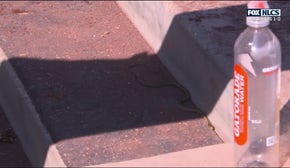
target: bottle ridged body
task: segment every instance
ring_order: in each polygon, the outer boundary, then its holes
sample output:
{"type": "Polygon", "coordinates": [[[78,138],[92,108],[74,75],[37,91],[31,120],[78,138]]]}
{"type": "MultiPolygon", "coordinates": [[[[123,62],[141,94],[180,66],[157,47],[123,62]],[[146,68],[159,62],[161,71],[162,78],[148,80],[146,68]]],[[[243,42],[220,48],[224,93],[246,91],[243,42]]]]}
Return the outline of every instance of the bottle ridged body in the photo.
{"type": "MultiPolygon", "coordinates": [[[[237,142],[235,136],[235,161],[237,166],[248,167],[275,167],[280,166],[279,157],[279,104],[281,65],[281,49],[279,41],[275,35],[271,31],[268,27],[264,27],[258,28],[248,27],[238,38],[235,43],[234,50],[234,64],[239,66],[246,71],[247,84],[246,82],[247,92],[247,100],[245,116],[246,116],[244,123],[239,123],[234,120],[235,129],[237,129],[244,124],[246,124],[246,140],[244,144],[240,145],[237,142]]],[[[234,97],[234,101],[237,101],[237,97],[234,97]]]]}

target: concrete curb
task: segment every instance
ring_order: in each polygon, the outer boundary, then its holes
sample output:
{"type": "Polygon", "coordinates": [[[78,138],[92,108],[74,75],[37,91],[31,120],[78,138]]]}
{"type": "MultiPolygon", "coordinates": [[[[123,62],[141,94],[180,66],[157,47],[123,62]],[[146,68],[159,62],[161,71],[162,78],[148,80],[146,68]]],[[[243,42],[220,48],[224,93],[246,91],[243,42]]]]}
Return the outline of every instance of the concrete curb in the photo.
{"type": "MultiPolygon", "coordinates": [[[[220,3],[216,2],[207,3],[189,2],[185,3],[194,3],[188,8],[190,12],[186,12],[174,2],[162,1],[152,3],[148,1],[143,2],[129,1],[116,1],[120,7],[154,50],[171,73],[182,85],[190,91],[192,100],[200,108],[207,113],[209,118],[215,127],[217,134],[221,137],[224,142],[229,143],[233,142],[232,129],[232,108],[232,99],[233,95],[232,90],[232,77],[231,77],[233,58],[231,53],[234,41],[237,37],[246,27],[245,21],[240,19],[241,13],[245,5],[236,6],[236,2],[233,3],[224,1],[220,3]],[[224,43],[228,45],[219,45],[224,43]],[[193,6],[195,9],[190,8],[193,6]]],[[[290,107],[290,71],[288,70],[290,66],[287,62],[289,49],[284,47],[284,57],[281,86],[281,136],[280,140],[281,158],[281,162],[289,166],[289,160],[286,162],[289,157],[290,141],[288,140],[290,136],[289,128],[290,124],[290,117],[289,113],[290,107]]],[[[280,36],[280,40],[286,44],[288,37],[280,28],[288,22],[284,21],[281,25],[276,25],[275,34],[280,36]]],[[[277,4],[286,9],[287,6],[282,6],[282,4],[277,4]]]]}
{"type": "Polygon", "coordinates": [[[48,132],[42,123],[36,110],[30,98],[26,92],[23,85],[17,75],[15,71],[9,62],[8,58],[2,49],[0,47],[0,79],[2,82],[0,86],[0,103],[9,121],[14,129],[20,140],[22,144],[24,150],[26,154],[31,162],[33,166],[40,167],[64,167],[65,165],[48,132]]]}
{"type": "MultiPolygon", "coordinates": [[[[176,152],[160,155],[152,157],[138,159],[126,161],[112,163],[108,163],[99,165],[87,166],[90,167],[205,167],[234,167],[234,156],[232,155],[233,151],[233,143],[224,143],[220,144],[208,146],[176,152]]],[[[281,167],[290,167],[290,158],[285,163],[285,158],[280,161],[285,164],[281,167]]],[[[287,137],[283,137],[283,139],[285,138],[287,137]]]]}
{"type": "MultiPolygon", "coordinates": [[[[244,12],[245,5],[240,5],[247,2],[212,2],[208,3],[188,2],[190,6],[187,10],[192,12],[187,12],[174,2],[164,1],[153,2],[147,1],[116,1],[120,7],[154,50],[161,60],[171,73],[183,86],[189,90],[193,101],[198,107],[206,113],[216,129],[217,133],[224,142],[233,142],[232,129],[232,120],[233,116],[232,111],[232,99],[233,95],[232,88],[232,82],[233,44],[238,35],[246,28],[245,21],[241,19],[241,13],[237,12],[244,12]]],[[[289,125],[285,118],[289,118],[286,112],[290,102],[289,77],[289,72],[284,69],[282,73],[281,102],[283,127],[289,125]]],[[[284,56],[284,68],[286,69],[290,67],[286,62],[287,57],[284,56]]],[[[285,42],[287,36],[281,32],[284,36],[279,39],[285,42]]],[[[288,52],[287,48],[283,52],[288,52]]]]}
{"type": "Polygon", "coordinates": [[[205,112],[215,127],[218,134],[224,142],[232,142],[232,119],[232,114],[228,108],[231,101],[232,93],[232,82],[203,49],[201,45],[195,39],[191,31],[188,30],[188,26],[182,23],[183,18],[183,14],[179,15],[182,11],[181,9],[172,2],[166,1],[151,2],[133,1],[117,1],[119,6],[132,22],[143,36],[148,43],[153,49],[174,77],[186,88],[190,91],[192,100],[197,104],[197,106],[205,112]],[[216,86],[212,87],[214,83],[216,86]],[[201,77],[201,71],[203,74],[201,77]]]}
{"type": "MultiPolygon", "coordinates": [[[[191,32],[185,28],[182,22],[182,17],[177,17],[173,16],[180,10],[169,2],[154,2],[153,9],[144,2],[140,1],[119,1],[118,4],[132,21],[154,50],[158,52],[159,56],[171,72],[184,86],[190,90],[193,99],[201,109],[209,113],[209,117],[215,126],[218,134],[222,137],[225,142],[231,142],[232,133],[231,129],[232,117],[227,108],[231,101],[231,81],[228,80],[226,75],[213,60],[208,59],[209,55],[203,51],[201,44],[196,42],[191,32]],[[174,36],[168,37],[175,40],[179,37],[184,37],[184,41],[179,44],[175,42],[176,48],[181,48],[185,50],[181,53],[177,53],[180,51],[174,51],[172,47],[168,49],[169,45],[163,45],[164,39],[168,38],[167,33],[173,31],[174,36]],[[214,90],[207,90],[206,93],[212,93],[219,95],[218,100],[213,108],[205,107],[210,100],[209,94],[204,94],[204,90],[214,83],[220,89],[218,94],[214,90]],[[203,77],[202,82],[196,82],[196,79],[188,80],[191,77],[195,77],[199,76],[201,72],[211,75],[203,77]],[[147,14],[141,15],[130,13],[145,7],[148,9],[147,14]],[[193,58],[186,57],[188,53],[192,53],[197,57],[193,58]],[[135,3],[138,4],[136,9],[129,6],[135,3]],[[173,20],[177,27],[169,27],[173,20]],[[146,23],[146,18],[151,18],[151,24],[146,23]],[[174,55],[181,55],[176,62],[174,55]],[[201,71],[200,67],[212,67],[209,69],[204,69],[201,71]],[[185,65],[186,62],[195,63],[194,65],[189,64],[185,65]],[[155,26],[154,31],[149,26],[155,26]],[[219,83],[226,84],[220,87],[219,83]],[[193,70],[192,66],[198,67],[193,70]],[[189,72],[187,75],[182,72],[189,72]],[[125,8],[132,8],[129,10],[125,8]]],[[[0,49],[0,59],[1,63],[0,72],[0,78],[3,82],[0,86],[0,103],[3,109],[21,141],[25,151],[34,166],[41,167],[64,167],[65,165],[48,132],[42,123],[36,110],[17,75],[4,52],[0,49]]],[[[167,154],[162,163],[163,155],[150,158],[145,158],[143,163],[138,160],[135,162],[127,161],[120,163],[109,163],[105,165],[97,165],[102,166],[176,166],[205,165],[207,166],[212,165],[232,166],[231,162],[213,161],[215,157],[209,154],[226,153],[224,149],[231,150],[227,143],[216,147],[210,146],[193,150],[198,152],[181,151],[181,152],[167,154]],[[180,160],[173,160],[181,153],[180,160]],[[192,156],[197,156],[196,160],[192,160],[192,156]],[[202,155],[203,151],[207,151],[202,155]],[[184,162],[180,163],[181,159],[184,162]]],[[[289,145],[282,145],[285,149],[285,153],[289,153],[287,148],[289,145]]],[[[288,138],[284,138],[285,142],[289,143],[288,138]]],[[[229,161],[233,159],[227,158],[229,161]]],[[[285,102],[289,99],[285,99],[284,104],[285,102]]],[[[289,159],[287,162],[289,166],[289,159]]]]}
{"type": "Polygon", "coordinates": [[[232,155],[228,155],[229,152],[232,153],[232,143],[225,143],[223,144],[214,145],[203,147],[187,150],[176,152],[145,158],[139,159],[120,162],[103,164],[99,165],[91,166],[94,167],[200,167],[204,166],[209,167],[213,166],[230,167],[234,166],[233,160],[234,160],[232,155]],[[223,153],[220,152],[223,151],[223,153]]]}

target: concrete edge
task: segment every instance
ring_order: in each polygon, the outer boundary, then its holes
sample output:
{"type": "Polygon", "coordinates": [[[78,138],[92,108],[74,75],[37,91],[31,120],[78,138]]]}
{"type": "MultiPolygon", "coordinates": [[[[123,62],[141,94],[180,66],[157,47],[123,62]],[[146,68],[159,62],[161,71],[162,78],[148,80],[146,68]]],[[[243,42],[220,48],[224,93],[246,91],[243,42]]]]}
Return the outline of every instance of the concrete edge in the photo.
{"type": "MultiPolygon", "coordinates": [[[[144,19],[144,16],[141,16],[136,13],[134,7],[133,9],[131,3],[135,3],[138,7],[142,8],[143,2],[135,1],[121,1],[119,0],[115,2],[117,3],[117,4],[122,11],[136,28],[138,31],[149,45],[153,50],[154,52],[158,52],[158,51],[161,46],[160,39],[159,35],[157,36],[153,34],[152,33],[151,27],[148,25],[144,19]]],[[[160,6],[159,4],[163,2],[161,2],[152,1],[150,2],[156,4],[153,6],[160,6]]],[[[171,23],[168,23],[168,27],[170,24],[171,23]]],[[[166,34],[162,35],[160,36],[166,36],[164,35],[166,34]]],[[[164,25],[165,24],[161,25],[164,26],[164,25]]]]}
{"type": "MultiPolygon", "coordinates": [[[[159,155],[151,157],[144,158],[118,162],[87,166],[88,167],[234,167],[233,143],[224,143],[202,147],[191,149],[175,152],[159,155]],[[230,156],[229,153],[233,153],[230,156]]],[[[281,160],[282,167],[290,167],[290,158],[285,158],[281,160]]],[[[283,139],[289,139],[288,137],[284,136],[283,139]]]]}
{"type": "MultiPolygon", "coordinates": [[[[233,79],[226,79],[226,74],[222,72],[212,60],[206,60],[207,54],[196,40],[192,32],[188,29],[187,25],[180,21],[180,17],[174,19],[174,16],[184,12],[173,3],[168,1],[159,2],[154,3],[135,1],[117,1],[118,5],[131,21],[147,42],[158,55],[162,62],[176,79],[186,88],[190,91],[192,100],[203,110],[206,109],[206,103],[211,101],[210,97],[203,96],[205,92],[209,95],[217,95],[214,90],[207,90],[203,88],[210,88],[207,83],[214,81],[218,88],[222,88],[219,84],[224,82],[224,86],[219,95],[219,96],[213,107],[209,112],[208,117],[217,130],[215,130],[219,137],[226,143],[233,142],[232,129],[232,113],[228,108],[232,103],[233,92],[232,87],[233,79]],[[166,33],[170,31],[170,27],[173,21],[175,21],[175,26],[180,26],[172,30],[170,38],[175,40],[182,36],[182,40],[176,40],[170,45],[180,49],[164,48],[171,51],[164,51],[160,53],[160,46],[162,50],[162,43],[166,42],[166,33]],[[194,53],[198,64],[190,65],[189,67],[186,65],[189,60],[192,64],[194,60],[186,56],[189,52],[192,56],[194,53]],[[195,77],[203,81],[195,85],[195,84],[188,79],[195,77]],[[212,75],[200,78],[197,74],[201,71],[212,75]],[[174,57],[174,54],[179,56],[180,61],[174,57]],[[209,69],[205,69],[202,67],[209,67],[209,69]],[[175,43],[175,41],[179,41],[179,43],[175,43]],[[191,68],[190,66],[199,68],[191,68]],[[180,62],[181,59],[184,62],[180,62]]],[[[290,141],[288,141],[290,132],[287,133],[281,136],[281,156],[282,162],[289,165],[290,163],[289,157],[290,141]]],[[[282,73],[282,85],[286,86],[287,81],[289,81],[288,77],[286,78],[288,72],[284,71],[282,73]]],[[[285,92],[283,102],[287,103],[289,99],[288,92],[283,86],[280,92],[285,92]]]]}
{"type": "MultiPolygon", "coordinates": [[[[211,76],[203,77],[207,79],[200,84],[187,80],[193,76],[198,76],[200,69],[196,71],[189,66],[184,66],[182,71],[179,66],[178,68],[176,63],[186,65],[178,60],[174,60],[174,56],[169,56],[176,54],[183,57],[181,60],[187,60],[192,58],[186,58],[186,54],[184,52],[171,49],[171,51],[166,53],[160,52],[160,49],[165,40],[167,34],[174,18],[174,17],[182,12],[182,10],[172,2],[167,1],[161,2],[150,2],[122,1],[117,1],[118,5],[131,21],[150,46],[151,46],[163,63],[174,77],[186,88],[190,91],[192,100],[198,105],[198,107],[204,111],[208,108],[204,100],[209,100],[208,95],[204,96],[201,93],[202,88],[209,85],[207,81],[216,80],[221,81],[225,81],[226,75],[221,71],[217,67],[213,61],[205,60],[206,56],[206,52],[202,50],[202,49],[195,40],[191,33],[181,24],[179,29],[176,30],[179,34],[174,38],[183,37],[182,44],[176,44],[176,46],[180,46],[188,53],[197,55],[196,59],[200,59],[198,67],[211,67],[211,69],[201,69],[212,74],[211,76]],[[146,12],[142,12],[142,9],[146,9],[146,12]],[[181,46],[192,46],[186,48],[181,46]],[[189,72],[186,75],[183,71],[189,72]]],[[[216,131],[220,138],[225,142],[233,142],[231,124],[232,113],[224,113],[226,110],[224,106],[225,102],[231,102],[229,99],[232,93],[231,84],[232,80],[227,83],[227,84],[215,105],[209,113],[208,117],[216,129],[216,131]]]]}
{"type": "Polygon", "coordinates": [[[233,147],[232,149],[233,143],[223,143],[221,144],[213,145],[186,150],[175,152],[160,155],[156,156],[126,161],[112,163],[108,163],[99,165],[87,166],[90,167],[192,167],[199,166],[197,167],[204,166],[209,167],[213,166],[232,167],[234,166],[234,162],[233,155],[228,155],[229,152],[232,153],[233,147]]]}
{"type": "Polygon", "coordinates": [[[8,57],[0,47],[0,78],[1,82],[0,89],[0,103],[8,119],[19,138],[21,142],[23,148],[27,156],[31,162],[32,166],[43,167],[66,167],[48,132],[45,127],[42,123],[38,114],[30,98],[25,90],[23,85],[9,61],[8,57]]]}

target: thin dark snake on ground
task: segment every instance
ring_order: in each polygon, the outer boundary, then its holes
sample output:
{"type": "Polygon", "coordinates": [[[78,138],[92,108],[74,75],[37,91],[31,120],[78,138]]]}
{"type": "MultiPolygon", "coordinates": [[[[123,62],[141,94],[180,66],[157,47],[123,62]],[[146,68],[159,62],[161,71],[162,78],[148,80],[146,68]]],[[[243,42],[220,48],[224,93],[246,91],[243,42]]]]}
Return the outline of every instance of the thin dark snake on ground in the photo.
{"type": "Polygon", "coordinates": [[[142,86],[150,88],[158,88],[169,87],[173,87],[178,89],[182,92],[184,96],[181,100],[177,100],[177,104],[180,109],[187,111],[195,112],[201,114],[206,121],[208,126],[211,130],[215,130],[215,128],[208,118],[205,114],[200,111],[202,110],[195,108],[197,109],[187,107],[186,108],[185,103],[191,100],[190,94],[187,89],[186,89],[182,86],[179,84],[175,82],[158,84],[149,84],[141,80],[138,74],[132,70],[134,68],[138,66],[146,66],[145,64],[141,63],[134,63],[136,64],[131,64],[127,67],[130,73],[132,73],[136,81],[142,86]]]}

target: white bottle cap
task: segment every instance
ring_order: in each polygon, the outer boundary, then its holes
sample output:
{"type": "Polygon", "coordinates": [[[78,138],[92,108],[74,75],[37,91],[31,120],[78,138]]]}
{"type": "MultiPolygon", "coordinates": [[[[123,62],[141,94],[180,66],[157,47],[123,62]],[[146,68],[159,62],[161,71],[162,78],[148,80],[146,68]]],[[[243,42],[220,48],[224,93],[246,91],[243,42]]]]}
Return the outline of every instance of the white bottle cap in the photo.
{"type": "MultiPolygon", "coordinates": [[[[246,24],[249,26],[257,28],[262,27],[268,26],[270,22],[270,17],[256,17],[248,16],[246,19],[246,24]]],[[[268,3],[266,2],[268,1],[250,1],[247,5],[248,9],[266,9],[264,8],[268,9],[269,7],[268,3]]]]}

